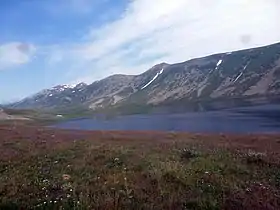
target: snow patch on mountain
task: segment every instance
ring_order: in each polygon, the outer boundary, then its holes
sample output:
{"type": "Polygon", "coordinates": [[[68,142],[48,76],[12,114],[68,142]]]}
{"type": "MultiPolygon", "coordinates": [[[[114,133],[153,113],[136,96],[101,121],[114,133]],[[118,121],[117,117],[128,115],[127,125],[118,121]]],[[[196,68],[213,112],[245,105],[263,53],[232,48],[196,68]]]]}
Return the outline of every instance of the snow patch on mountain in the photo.
{"type": "Polygon", "coordinates": [[[222,64],[223,60],[221,58],[217,63],[215,69],[212,69],[209,73],[209,75],[213,73],[214,71],[218,70],[219,66],[222,64]]]}
{"type": "Polygon", "coordinates": [[[248,68],[249,63],[245,65],[243,69],[243,71],[246,70],[247,66],[248,68]]]}
{"type": "Polygon", "coordinates": [[[241,72],[236,78],[234,81],[234,83],[240,79],[240,78],[243,74],[243,72],[241,72]]]}
{"type": "Polygon", "coordinates": [[[216,67],[218,68],[222,63],[223,61],[224,60],[220,59],[217,64],[216,67]]]}
{"type": "Polygon", "coordinates": [[[162,74],[164,69],[163,68],[160,72],[155,75],[153,79],[146,84],[146,85],[141,88],[141,90],[145,89],[147,87],[155,80],[156,80],[157,77],[162,74]]]}
{"type": "Polygon", "coordinates": [[[64,91],[68,89],[72,89],[76,87],[76,85],[58,85],[60,86],[56,86],[50,89],[53,90],[61,92],[64,91]]]}

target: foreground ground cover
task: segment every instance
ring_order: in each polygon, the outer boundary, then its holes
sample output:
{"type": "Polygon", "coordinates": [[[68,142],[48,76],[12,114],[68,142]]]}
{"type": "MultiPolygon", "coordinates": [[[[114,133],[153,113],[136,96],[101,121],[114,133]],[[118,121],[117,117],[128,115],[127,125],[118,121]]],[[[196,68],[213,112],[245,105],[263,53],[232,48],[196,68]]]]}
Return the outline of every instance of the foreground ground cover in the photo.
{"type": "Polygon", "coordinates": [[[223,135],[210,135],[149,132],[103,132],[63,131],[30,126],[1,125],[0,130],[0,209],[280,209],[280,136],[274,135],[249,135],[245,136],[223,135]]]}

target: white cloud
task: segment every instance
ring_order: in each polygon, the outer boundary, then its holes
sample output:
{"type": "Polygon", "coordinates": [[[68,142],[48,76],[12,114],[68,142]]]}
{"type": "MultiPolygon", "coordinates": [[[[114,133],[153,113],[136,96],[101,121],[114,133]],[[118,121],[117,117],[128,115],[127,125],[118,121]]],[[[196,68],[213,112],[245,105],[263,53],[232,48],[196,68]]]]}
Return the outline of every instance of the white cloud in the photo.
{"type": "Polygon", "coordinates": [[[280,4],[278,0],[163,0],[132,0],[126,9],[121,18],[99,28],[92,29],[88,36],[87,42],[71,47],[64,53],[64,57],[68,62],[72,60],[74,61],[68,65],[77,64],[71,71],[77,70],[75,75],[81,75],[81,78],[88,78],[87,81],[92,80],[99,79],[114,73],[124,73],[133,74],[142,72],[153,65],[159,62],[165,62],[172,63],[184,61],[193,58],[219,52],[223,52],[269,44],[275,42],[280,41],[280,4]]]}
{"type": "Polygon", "coordinates": [[[36,49],[33,45],[25,43],[15,42],[10,42],[12,43],[8,43],[1,45],[0,46],[0,70],[2,70],[18,66],[30,62],[36,50],[36,49]]]}

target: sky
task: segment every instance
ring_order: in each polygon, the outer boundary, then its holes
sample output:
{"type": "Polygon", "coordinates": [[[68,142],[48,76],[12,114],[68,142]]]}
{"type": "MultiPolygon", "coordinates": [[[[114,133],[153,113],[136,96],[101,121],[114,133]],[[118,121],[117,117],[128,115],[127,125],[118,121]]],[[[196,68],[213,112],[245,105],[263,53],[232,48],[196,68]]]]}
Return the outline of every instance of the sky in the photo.
{"type": "Polygon", "coordinates": [[[0,0],[0,104],[18,100],[44,89],[60,84],[75,84],[81,82],[91,83],[113,74],[139,74],[149,69],[154,65],[162,62],[175,63],[215,53],[220,53],[260,46],[280,42],[280,0],[0,0]]]}

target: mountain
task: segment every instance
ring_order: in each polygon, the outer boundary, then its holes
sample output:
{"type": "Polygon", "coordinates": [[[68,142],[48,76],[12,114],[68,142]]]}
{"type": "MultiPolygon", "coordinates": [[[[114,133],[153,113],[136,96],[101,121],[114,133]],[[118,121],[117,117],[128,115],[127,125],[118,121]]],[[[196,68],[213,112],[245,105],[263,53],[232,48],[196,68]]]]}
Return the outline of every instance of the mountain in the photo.
{"type": "Polygon", "coordinates": [[[34,95],[33,95],[22,100],[16,103],[12,103],[12,107],[19,108],[49,108],[77,103],[81,103],[82,101],[80,95],[78,98],[79,92],[81,92],[85,89],[87,85],[85,83],[81,83],[75,86],[71,85],[59,85],[52,88],[43,90],[34,95]]]}
{"type": "Polygon", "coordinates": [[[190,60],[182,63],[172,64],[162,63],[157,65],[140,75],[114,75],[88,85],[83,83],[73,86],[61,85],[40,92],[19,102],[12,104],[11,107],[16,108],[41,108],[74,107],[79,106],[89,108],[93,110],[115,106],[122,106],[131,104],[144,105],[157,105],[184,100],[185,101],[233,98],[236,97],[243,98],[257,96],[280,95],[280,43],[263,47],[233,52],[223,53],[190,60]]]}

